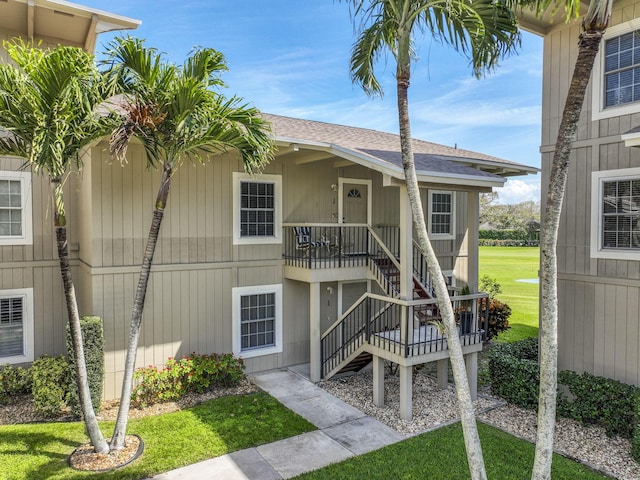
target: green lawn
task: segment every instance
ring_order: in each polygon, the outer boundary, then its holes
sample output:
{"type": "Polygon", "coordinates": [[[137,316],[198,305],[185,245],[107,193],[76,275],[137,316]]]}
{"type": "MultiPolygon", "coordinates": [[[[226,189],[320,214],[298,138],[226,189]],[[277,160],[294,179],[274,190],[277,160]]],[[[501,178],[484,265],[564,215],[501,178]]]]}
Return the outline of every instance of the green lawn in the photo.
{"type": "MultiPolygon", "coordinates": [[[[0,426],[0,480],[49,479],[138,479],[238,450],[271,442],[316,429],[313,425],[284,407],[275,399],[264,393],[242,396],[231,396],[213,400],[192,408],[164,415],[131,420],[128,432],[138,434],[145,443],[144,455],[130,465],[114,472],[92,475],[75,471],[68,467],[67,458],[79,444],[87,441],[82,423],[49,423],[0,426]]],[[[113,430],[113,422],[101,423],[105,435],[113,430]]]]}
{"type": "MultiPolygon", "coordinates": [[[[359,456],[295,478],[307,480],[385,480],[389,479],[410,480],[427,479],[450,480],[460,480],[470,478],[460,423],[456,423],[418,436],[364,455],[359,456]]],[[[499,479],[530,479],[534,455],[534,445],[479,422],[478,427],[482,445],[488,478],[499,479]]],[[[573,461],[555,454],[552,469],[552,480],[592,480],[609,478],[573,461]]]]}
{"type": "Polygon", "coordinates": [[[480,247],[480,276],[487,275],[497,280],[503,292],[497,297],[508,304],[512,310],[510,321],[511,329],[499,336],[497,341],[510,342],[529,337],[534,337],[538,335],[539,288],[538,284],[519,282],[517,280],[538,278],[539,262],[539,248],[523,247],[480,247]]]}

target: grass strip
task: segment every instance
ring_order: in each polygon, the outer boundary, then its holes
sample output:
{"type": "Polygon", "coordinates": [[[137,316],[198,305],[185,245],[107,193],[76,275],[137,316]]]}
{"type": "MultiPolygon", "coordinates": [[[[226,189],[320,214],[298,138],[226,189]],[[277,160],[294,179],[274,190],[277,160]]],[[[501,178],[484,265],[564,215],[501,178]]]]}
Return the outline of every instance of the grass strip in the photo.
{"type": "MultiPolygon", "coordinates": [[[[155,474],[242,449],[260,445],[314,430],[314,426],[301,417],[287,409],[275,399],[261,392],[256,394],[218,398],[188,409],[163,415],[130,420],[128,433],[140,435],[146,445],[143,455],[133,463],[119,470],[100,474],[93,474],[74,471],[67,464],[68,457],[78,445],[88,441],[82,423],[52,423],[12,425],[0,426],[0,480],[45,479],[141,479],[155,474]]],[[[114,422],[102,422],[101,426],[105,435],[113,431],[114,422]]]]}
{"type": "Polygon", "coordinates": [[[512,328],[498,336],[497,341],[502,342],[511,342],[538,335],[539,305],[539,284],[523,282],[518,280],[532,280],[538,278],[540,252],[538,247],[480,247],[479,266],[480,275],[487,275],[497,280],[501,287],[503,293],[498,294],[498,299],[508,304],[512,310],[512,315],[509,321],[512,328]]]}
{"type": "MultiPolygon", "coordinates": [[[[408,480],[436,479],[441,480],[458,480],[470,478],[460,422],[409,439],[393,445],[296,477],[302,480],[385,480],[389,479],[408,480]]],[[[530,479],[535,449],[534,445],[490,426],[478,423],[488,478],[501,479],[530,479]]],[[[553,480],[592,480],[609,478],[582,465],[559,455],[554,455],[552,474],[553,480]]]]}

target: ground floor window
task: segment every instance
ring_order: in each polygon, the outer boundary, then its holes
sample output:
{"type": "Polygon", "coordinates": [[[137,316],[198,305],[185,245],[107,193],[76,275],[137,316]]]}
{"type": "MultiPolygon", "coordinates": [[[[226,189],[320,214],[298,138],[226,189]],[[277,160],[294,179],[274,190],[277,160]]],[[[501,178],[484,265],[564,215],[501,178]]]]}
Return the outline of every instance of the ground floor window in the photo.
{"type": "Polygon", "coordinates": [[[640,168],[594,172],[593,176],[592,207],[593,228],[592,237],[592,256],[606,258],[611,255],[615,258],[638,258],[640,251],[640,168]]]}
{"type": "Polygon", "coordinates": [[[239,287],[233,289],[234,335],[234,353],[245,358],[255,356],[282,352],[282,284],[257,286],[239,287]]]}
{"type": "Polygon", "coordinates": [[[9,363],[22,363],[32,361],[34,357],[33,352],[33,289],[13,289],[11,290],[0,290],[0,364],[9,363]]]}

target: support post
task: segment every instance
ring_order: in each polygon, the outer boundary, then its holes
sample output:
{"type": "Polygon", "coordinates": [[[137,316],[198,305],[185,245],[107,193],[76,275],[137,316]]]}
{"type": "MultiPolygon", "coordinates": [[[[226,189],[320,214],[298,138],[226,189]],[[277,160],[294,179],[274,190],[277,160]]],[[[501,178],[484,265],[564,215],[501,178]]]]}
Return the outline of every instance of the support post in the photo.
{"type": "Polygon", "coordinates": [[[309,346],[310,354],[310,380],[315,383],[321,381],[321,343],[320,320],[320,282],[310,283],[310,304],[309,308],[310,334],[310,342],[309,346]]]}
{"type": "Polygon", "coordinates": [[[438,388],[443,390],[448,388],[448,358],[437,360],[437,378],[438,388]]]}
{"type": "Polygon", "coordinates": [[[373,404],[379,407],[383,407],[385,399],[384,388],[384,358],[374,355],[373,360],[373,404]]]}
{"type": "Polygon", "coordinates": [[[400,243],[399,247],[400,259],[400,298],[406,300],[413,300],[413,240],[412,236],[413,230],[412,215],[406,186],[402,185],[399,189],[400,201],[400,220],[399,224],[400,236],[400,243]]]}
{"type": "Polygon", "coordinates": [[[400,418],[404,420],[411,421],[412,419],[412,366],[403,366],[399,366],[400,374],[400,418]]]}
{"type": "Polygon", "coordinates": [[[472,400],[477,400],[477,360],[478,356],[477,352],[469,353],[470,354],[465,355],[465,363],[469,386],[470,391],[472,400]]]}

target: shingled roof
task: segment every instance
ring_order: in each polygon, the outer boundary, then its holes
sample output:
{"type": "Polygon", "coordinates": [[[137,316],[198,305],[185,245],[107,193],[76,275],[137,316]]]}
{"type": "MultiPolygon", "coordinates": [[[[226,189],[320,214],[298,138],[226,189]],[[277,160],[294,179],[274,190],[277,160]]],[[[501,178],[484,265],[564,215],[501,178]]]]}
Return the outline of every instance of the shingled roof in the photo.
{"type": "MultiPolygon", "coordinates": [[[[368,129],[340,125],[269,114],[263,114],[271,124],[277,141],[283,144],[295,144],[311,146],[316,149],[324,149],[353,160],[357,163],[369,163],[369,167],[377,170],[381,168],[395,177],[401,178],[402,168],[399,135],[368,129]]],[[[414,138],[413,142],[416,166],[419,175],[442,177],[456,177],[489,181],[502,184],[506,176],[537,173],[538,169],[525,165],[484,154],[425,141],[414,138]]]]}

